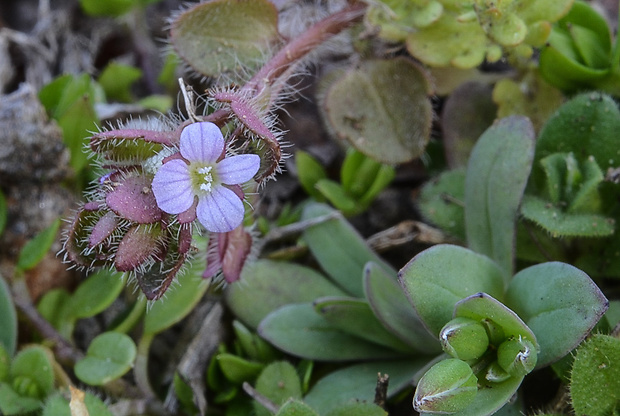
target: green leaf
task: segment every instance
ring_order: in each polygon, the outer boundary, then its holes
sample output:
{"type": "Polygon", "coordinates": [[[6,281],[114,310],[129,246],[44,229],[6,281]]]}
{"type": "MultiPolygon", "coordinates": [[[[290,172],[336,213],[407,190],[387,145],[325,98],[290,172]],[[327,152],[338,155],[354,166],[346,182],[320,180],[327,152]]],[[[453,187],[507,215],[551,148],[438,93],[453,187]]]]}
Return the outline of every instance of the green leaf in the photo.
{"type": "Polygon", "coordinates": [[[464,241],[465,239],[465,212],[464,208],[465,194],[465,170],[460,170],[446,171],[436,178],[427,182],[423,187],[419,197],[418,202],[422,215],[431,222],[452,235],[464,241]]]}
{"type": "Polygon", "coordinates": [[[518,315],[500,302],[485,293],[478,293],[460,301],[455,305],[454,316],[459,317],[469,318],[479,322],[485,320],[490,321],[501,329],[506,338],[523,338],[528,340],[535,344],[537,339],[532,331],[521,319],[518,315]]]}
{"type": "Polygon", "coordinates": [[[91,317],[105,310],[118,296],[125,286],[125,279],[123,273],[113,272],[107,269],[101,269],[92,275],[86,280],[78,286],[77,290],[71,296],[68,312],[72,317],[79,318],[86,318],[91,317]]]}
{"type": "Polygon", "coordinates": [[[352,415],[361,416],[388,416],[387,412],[376,404],[367,402],[356,402],[354,403],[348,403],[333,409],[330,412],[326,413],[326,416],[348,416],[352,415]]]}
{"type": "Polygon", "coordinates": [[[221,353],[216,356],[216,359],[223,374],[228,380],[235,384],[241,384],[245,381],[250,381],[258,376],[265,366],[264,364],[250,361],[229,353],[221,353]]]}
{"type": "Polygon", "coordinates": [[[315,188],[319,191],[321,195],[329,201],[334,207],[347,215],[351,215],[358,212],[361,208],[360,204],[347,194],[340,184],[328,179],[321,179],[315,184],[315,188]]]}
{"type": "Polygon", "coordinates": [[[529,267],[516,274],[508,287],[505,304],[517,313],[534,333],[540,347],[540,353],[538,357],[538,368],[547,365],[561,358],[577,346],[586,336],[603,315],[608,306],[608,301],[593,281],[582,271],[568,264],[556,262],[550,262],[529,267]]]}
{"type": "MultiPolygon", "coordinates": [[[[364,297],[362,277],[365,266],[370,260],[390,271],[391,267],[372,251],[361,236],[348,222],[341,218],[334,218],[306,228],[302,237],[307,243],[312,253],[322,267],[332,279],[350,294],[357,297],[364,297]]],[[[304,210],[302,219],[306,220],[336,213],[324,204],[309,204],[304,210]]]]}
{"type": "Polygon", "coordinates": [[[75,318],[71,316],[70,303],[71,295],[63,288],[53,289],[44,294],[37,305],[37,309],[43,318],[45,318],[52,326],[58,330],[61,335],[68,339],[71,338],[75,324],[75,318]]]}
{"type": "Polygon", "coordinates": [[[18,394],[13,390],[9,384],[5,383],[0,383],[0,411],[4,416],[23,415],[32,412],[41,408],[43,404],[40,400],[29,397],[25,397],[18,394]]]}
{"type": "Polygon", "coordinates": [[[431,89],[427,76],[419,66],[403,57],[389,60],[376,60],[364,61],[357,67],[346,72],[330,86],[324,101],[324,108],[327,121],[339,137],[346,138],[353,147],[375,160],[390,164],[403,163],[414,159],[422,154],[429,140],[432,112],[429,96],[431,89]]]}
{"type": "Polygon", "coordinates": [[[235,335],[243,353],[251,359],[259,362],[266,363],[276,360],[277,353],[273,348],[273,347],[266,342],[255,333],[252,332],[248,329],[239,321],[236,320],[232,322],[235,335]]]}
{"type": "MultiPolygon", "coordinates": [[[[59,394],[56,394],[47,400],[43,409],[42,416],[72,416],[69,401],[59,394]]],[[[84,400],[89,416],[113,416],[111,412],[99,398],[91,393],[85,392],[84,400]]]]}
{"type": "Polygon", "coordinates": [[[34,268],[44,257],[50,249],[55,240],[62,220],[56,219],[49,227],[42,231],[24,245],[20,252],[16,267],[20,270],[25,271],[34,268]]]}
{"type": "Polygon", "coordinates": [[[8,215],[8,209],[5,197],[1,190],[0,191],[0,234],[1,236],[6,226],[8,215]]]}
{"type": "Polygon", "coordinates": [[[484,256],[462,247],[450,245],[437,245],[422,252],[413,258],[399,273],[400,282],[417,313],[430,332],[437,336],[444,325],[452,319],[455,304],[462,299],[479,292],[484,292],[497,299],[502,299],[504,291],[504,276],[502,271],[496,263],[484,256]]]}
{"type": "Polygon", "coordinates": [[[20,351],[14,358],[11,367],[11,378],[14,379],[18,377],[28,378],[32,383],[36,384],[38,392],[37,398],[42,399],[49,395],[53,389],[54,385],[54,371],[51,359],[52,353],[46,348],[38,346],[32,346],[20,351]]]}
{"type": "Polygon", "coordinates": [[[505,381],[480,387],[472,404],[462,411],[452,414],[458,416],[478,416],[491,415],[503,407],[514,396],[522,382],[523,377],[511,377],[505,381]]]}
{"type": "Polygon", "coordinates": [[[10,356],[14,355],[17,343],[17,316],[15,308],[9,288],[9,287],[3,277],[0,277],[0,328],[3,328],[0,332],[0,344],[2,344],[10,356]]]}
{"type": "Polygon", "coordinates": [[[179,322],[192,311],[203,296],[209,286],[209,281],[202,278],[202,273],[204,269],[204,262],[200,259],[193,259],[185,273],[177,274],[177,280],[178,284],[167,291],[165,297],[152,303],[149,307],[145,316],[144,323],[144,334],[156,334],[179,322]]]}
{"type": "MultiPolygon", "coordinates": [[[[267,366],[261,373],[256,382],[255,389],[261,394],[278,406],[284,403],[291,398],[296,399],[301,399],[302,394],[301,389],[301,383],[296,370],[289,362],[283,361],[275,362],[267,366]]],[[[257,402],[253,402],[256,416],[268,416],[272,414],[257,402]]]]}
{"type": "Polygon", "coordinates": [[[120,16],[130,11],[136,4],[136,0],[108,0],[104,2],[97,0],[80,0],[80,4],[85,13],[92,16],[108,16],[115,17],[120,16]]]}
{"type": "Polygon", "coordinates": [[[216,0],[206,3],[202,3],[190,8],[173,20],[171,27],[171,40],[177,54],[196,71],[205,76],[232,75],[247,71],[265,59],[270,45],[278,39],[277,22],[277,11],[271,2],[264,0],[246,1],[216,0]]]}
{"type": "Polygon", "coordinates": [[[343,296],[344,292],[331,283],[323,276],[312,269],[291,263],[263,260],[259,260],[246,266],[243,271],[240,282],[229,285],[226,291],[226,302],[236,316],[247,325],[252,328],[256,328],[264,317],[281,306],[294,303],[307,303],[324,296],[343,296]]]}
{"type": "Polygon", "coordinates": [[[311,360],[332,361],[345,361],[371,359],[391,358],[400,355],[392,350],[379,346],[343,332],[329,323],[316,313],[311,304],[293,304],[281,307],[268,315],[261,323],[258,329],[258,333],[276,347],[290,354],[311,360]]]}
{"type": "Polygon", "coordinates": [[[601,215],[593,214],[567,213],[550,202],[531,195],[525,195],[520,210],[523,217],[535,223],[551,234],[554,237],[600,237],[609,236],[614,234],[615,222],[612,218],[608,218],[601,215]]]}
{"type": "Polygon", "coordinates": [[[412,349],[406,344],[386,329],[382,324],[375,316],[368,303],[364,300],[355,298],[339,297],[328,297],[315,300],[314,305],[315,311],[319,313],[324,319],[335,327],[346,333],[353,335],[365,340],[400,352],[411,353],[412,349]]]}
{"type": "Polygon", "coordinates": [[[316,185],[319,180],[327,178],[327,173],[321,164],[313,157],[308,153],[300,150],[295,153],[295,160],[297,168],[298,179],[304,190],[311,196],[321,203],[324,200],[323,195],[316,189],[316,185]]]}
{"type": "Polygon", "coordinates": [[[603,172],[612,167],[617,167],[620,163],[617,151],[619,146],[619,139],[617,133],[620,128],[620,111],[611,97],[597,92],[591,92],[578,95],[564,105],[550,118],[541,131],[537,141],[536,150],[536,161],[558,152],[572,152],[580,162],[592,156],[603,172]]]}
{"type": "Polygon", "coordinates": [[[577,349],[570,385],[570,395],[576,414],[594,416],[603,416],[613,414],[620,408],[620,339],[611,336],[596,334],[577,349]]]}
{"type": "Polygon", "coordinates": [[[432,336],[423,325],[404,292],[399,285],[395,274],[389,274],[379,266],[371,262],[366,265],[364,280],[365,295],[375,315],[388,330],[419,352],[429,354],[441,353],[441,348],[437,338],[432,336]]]}
{"type": "Polygon", "coordinates": [[[495,260],[508,278],[513,273],[516,232],[515,225],[517,213],[529,175],[534,155],[534,129],[529,119],[519,116],[512,116],[499,120],[480,137],[473,150],[468,165],[465,184],[465,219],[468,247],[495,260]]]}
{"type": "Polygon", "coordinates": [[[137,351],[136,346],[131,338],[124,334],[113,332],[106,332],[95,337],[89,346],[85,357],[76,363],[74,371],[77,377],[82,381],[90,385],[103,385],[122,376],[131,369],[136,358],[137,351]]]}
{"type": "Polygon", "coordinates": [[[406,388],[411,386],[414,375],[428,363],[428,357],[421,357],[416,359],[381,361],[377,361],[353,365],[345,368],[334,371],[319,380],[312,388],[304,400],[320,414],[324,414],[345,404],[360,401],[372,402],[374,399],[378,373],[389,375],[388,397],[393,397],[406,388]]]}
{"type": "Polygon", "coordinates": [[[108,100],[124,102],[132,102],[132,96],[130,88],[133,83],[142,77],[142,70],[132,66],[121,64],[117,62],[110,62],[103,70],[98,79],[99,83],[103,89],[108,100]]]}
{"type": "Polygon", "coordinates": [[[276,416],[319,416],[311,407],[299,400],[293,399],[288,399],[280,408],[276,416]]]}

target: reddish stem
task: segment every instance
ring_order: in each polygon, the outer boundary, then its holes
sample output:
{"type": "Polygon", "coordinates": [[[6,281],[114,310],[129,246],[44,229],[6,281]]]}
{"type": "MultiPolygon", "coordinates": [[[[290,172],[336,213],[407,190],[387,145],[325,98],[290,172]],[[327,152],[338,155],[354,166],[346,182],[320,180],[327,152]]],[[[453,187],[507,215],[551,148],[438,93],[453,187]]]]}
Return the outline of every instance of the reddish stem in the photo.
{"type": "Polygon", "coordinates": [[[313,49],[328,39],[344,30],[362,18],[366,9],[366,5],[360,2],[355,2],[346,8],[318,22],[312,26],[305,32],[291,41],[285,46],[268,62],[255,75],[242,89],[242,91],[249,91],[258,92],[266,85],[270,84],[313,49]]]}

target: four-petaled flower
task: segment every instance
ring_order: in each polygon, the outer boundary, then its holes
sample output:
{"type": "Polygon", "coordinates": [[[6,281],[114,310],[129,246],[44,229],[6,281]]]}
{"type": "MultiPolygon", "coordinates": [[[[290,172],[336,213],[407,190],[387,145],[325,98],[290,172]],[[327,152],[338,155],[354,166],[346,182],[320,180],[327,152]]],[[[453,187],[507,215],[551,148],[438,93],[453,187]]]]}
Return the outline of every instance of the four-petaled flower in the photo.
{"type": "Polygon", "coordinates": [[[237,155],[223,158],[225,146],[224,139],[220,130],[215,124],[207,122],[189,124],[181,133],[180,142],[180,158],[168,160],[159,168],[152,182],[152,188],[157,204],[161,210],[170,214],[180,214],[192,208],[197,197],[196,215],[199,221],[208,231],[222,233],[231,231],[242,223],[244,215],[244,206],[241,197],[227,186],[237,186],[251,179],[258,171],[260,164],[259,156],[252,154],[237,155]]]}

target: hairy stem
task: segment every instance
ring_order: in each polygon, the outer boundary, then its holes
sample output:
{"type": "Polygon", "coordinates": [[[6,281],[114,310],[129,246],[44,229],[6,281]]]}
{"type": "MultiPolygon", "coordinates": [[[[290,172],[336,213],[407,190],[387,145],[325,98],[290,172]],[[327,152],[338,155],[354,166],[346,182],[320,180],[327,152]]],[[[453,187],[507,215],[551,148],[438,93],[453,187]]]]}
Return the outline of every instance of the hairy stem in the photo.
{"type": "Polygon", "coordinates": [[[354,2],[349,6],[342,10],[318,22],[312,26],[304,33],[292,40],[277,53],[270,61],[266,63],[242,89],[242,91],[250,91],[255,94],[259,93],[262,89],[271,84],[280,76],[283,74],[293,65],[319,45],[331,37],[341,32],[362,18],[366,9],[366,5],[360,2],[354,2]]]}

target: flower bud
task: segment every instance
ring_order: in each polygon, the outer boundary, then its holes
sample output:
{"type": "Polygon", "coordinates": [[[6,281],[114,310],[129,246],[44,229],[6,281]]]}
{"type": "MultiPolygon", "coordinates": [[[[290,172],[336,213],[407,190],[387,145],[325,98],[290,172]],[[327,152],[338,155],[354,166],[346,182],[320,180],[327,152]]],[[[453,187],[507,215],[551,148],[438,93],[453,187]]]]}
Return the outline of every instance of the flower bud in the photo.
{"type": "Polygon", "coordinates": [[[416,411],[430,413],[453,413],[463,410],[471,404],[477,393],[477,379],[468,364],[461,360],[455,359],[448,359],[439,362],[432,366],[424,375],[420,380],[417,386],[413,401],[413,406],[416,411]]]}
{"type": "Polygon", "coordinates": [[[500,383],[506,380],[512,376],[504,370],[497,362],[493,362],[492,364],[487,367],[485,377],[486,380],[493,383],[500,383]]]}
{"type": "Polygon", "coordinates": [[[519,336],[518,338],[511,338],[505,341],[499,346],[497,354],[497,362],[508,374],[515,376],[524,376],[532,371],[536,365],[537,361],[537,353],[535,345],[530,341],[519,336]]]}
{"type": "Polygon", "coordinates": [[[489,341],[485,327],[478,321],[468,318],[459,317],[452,320],[443,327],[439,335],[440,340],[443,350],[450,355],[461,360],[474,360],[480,358],[486,351],[489,345],[489,341]]]}

